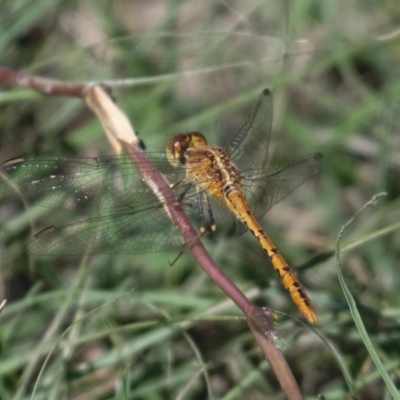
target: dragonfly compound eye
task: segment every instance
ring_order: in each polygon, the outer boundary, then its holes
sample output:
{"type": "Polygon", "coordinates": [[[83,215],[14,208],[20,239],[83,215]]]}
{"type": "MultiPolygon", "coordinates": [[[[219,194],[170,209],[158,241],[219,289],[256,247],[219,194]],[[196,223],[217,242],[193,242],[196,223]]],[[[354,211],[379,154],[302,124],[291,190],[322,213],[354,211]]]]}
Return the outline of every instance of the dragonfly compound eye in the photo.
{"type": "Polygon", "coordinates": [[[172,138],[169,142],[167,146],[166,152],[167,158],[171,165],[177,167],[177,166],[185,164],[185,154],[188,149],[193,148],[198,149],[206,146],[207,144],[206,140],[203,134],[199,132],[190,132],[186,133],[181,133],[172,138]]]}

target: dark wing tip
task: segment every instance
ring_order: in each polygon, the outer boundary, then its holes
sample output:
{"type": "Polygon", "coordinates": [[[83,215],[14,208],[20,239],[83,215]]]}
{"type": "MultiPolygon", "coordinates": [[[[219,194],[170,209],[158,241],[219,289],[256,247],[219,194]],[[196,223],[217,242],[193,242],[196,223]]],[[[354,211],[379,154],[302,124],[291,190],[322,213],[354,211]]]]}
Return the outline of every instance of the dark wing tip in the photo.
{"type": "Polygon", "coordinates": [[[262,91],[263,95],[267,96],[271,95],[271,93],[270,89],[266,88],[262,91]]]}
{"type": "Polygon", "coordinates": [[[20,163],[26,160],[22,157],[16,157],[8,160],[1,164],[1,166],[8,166],[20,163]]]}

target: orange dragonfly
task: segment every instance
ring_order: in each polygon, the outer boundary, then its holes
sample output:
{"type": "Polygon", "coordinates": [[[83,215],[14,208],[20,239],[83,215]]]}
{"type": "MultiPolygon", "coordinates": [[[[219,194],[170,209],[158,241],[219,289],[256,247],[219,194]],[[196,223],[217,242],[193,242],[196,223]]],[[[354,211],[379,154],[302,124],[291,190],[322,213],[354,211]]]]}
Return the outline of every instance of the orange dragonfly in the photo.
{"type": "MultiPolygon", "coordinates": [[[[272,111],[272,95],[266,88],[261,94],[255,108],[241,126],[230,137],[225,149],[208,146],[205,138],[199,131],[176,135],[168,144],[166,153],[148,153],[149,158],[172,184],[175,196],[165,201],[173,203],[179,201],[182,207],[190,216],[200,234],[208,233],[210,237],[229,231],[241,234],[248,228],[263,248],[297,307],[311,323],[316,323],[317,319],[311,302],[304,288],[258,221],[267,211],[318,171],[322,156],[317,154],[302,158],[284,167],[267,168],[267,154],[271,133],[272,111]]],[[[28,242],[27,249],[29,254],[60,256],[90,254],[129,254],[179,250],[185,246],[178,231],[170,221],[163,205],[157,196],[145,183],[126,155],[92,158],[56,157],[37,157],[15,158],[3,163],[0,169],[0,175],[7,174],[12,184],[4,180],[0,180],[0,194],[10,197],[16,197],[21,193],[36,204],[46,207],[73,210],[83,214],[83,218],[64,225],[49,227],[38,233],[28,242]]]]}

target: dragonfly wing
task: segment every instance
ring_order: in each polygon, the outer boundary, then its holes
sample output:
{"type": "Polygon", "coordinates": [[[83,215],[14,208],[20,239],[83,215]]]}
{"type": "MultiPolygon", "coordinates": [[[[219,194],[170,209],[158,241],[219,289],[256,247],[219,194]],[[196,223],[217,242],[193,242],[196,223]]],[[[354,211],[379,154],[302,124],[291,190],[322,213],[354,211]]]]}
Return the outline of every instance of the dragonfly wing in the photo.
{"type": "MultiPolygon", "coordinates": [[[[73,210],[84,218],[68,224],[47,228],[33,237],[28,244],[28,252],[37,255],[69,255],[106,253],[111,254],[127,254],[164,251],[180,249],[182,245],[181,233],[175,229],[158,197],[146,184],[127,156],[110,156],[97,158],[37,157],[13,159],[0,166],[0,195],[13,198],[25,197],[29,202],[48,208],[73,210]]],[[[162,153],[150,154],[151,161],[171,179],[181,179],[184,174],[169,164],[162,153]]],[[[187,195],[182,205],[187,212],[198,214],[198,209],[195,205],[196,199],[193,189],[187,195]]],[[[175,195],[165,202],[176,202],[175,195]]]]}
{"type": "Polygon", "coordinates": [[[237,131],[231,135],[226,146],[226,150],[231,156],[231,158],[240,171],[263,169],[266,165],[268,148],[271,134],[273,106],[272,105],[272,95],[268,88],[263,90],[255,107],[242,125],[238,127],[237,131]]]}
{"type": "MultiPolygon", "coordinates": [[[[127,207],[141,206],[149,197],[151,192],[127,155],[92,158],[58,157],[33,157],[14,159],[4,163],[0,167],[0,195],[10,198],[24,198],[31,202],[44,207],[82,211],[104,209],[112,210],[127,207]]],[[[170,166],[163,153],[157,153],[152,156],[152,162],[172,179],[181,179],[182,173],[170,166]]],[[[157,201],[154,195],[152,200],[157,201]]]]}
{"type": "Polygon", "coordinates": [[[213,239],[223,235],[230,234],[236,234],[236,235],[244,233],[246,229],[245,225],[237,218],[235,216],[225,205],[223,205],[219,199],[210,198],[210,200],[213,216],[215,220],[216,226],[216,230],[215,234],[209,236],[213,239]]]}
{"type": "Polygon", "coordinates": [[[27,249],[28,253],[33,255],[66,256],[89,254],[132,254],[180,250],[184,244],[181,233],[174,227],[163,206],[135,212],[128,208],[117,214],[79,220],[58,227],[52,226],[38,233],[28,242],[27,249]]]}
{"type": "Polygon", "coordinates": [[[322,154],[316,154],[311,156],[305,157],[298,160],[285,167],[278,167],[266,172],[253,173],[249,174],[250,178],[244,177],[242,182],[246,198],[251,209],[256,218],[262,217],[270,208],[292,192],[307,180],[315,175],[318,171],[320,167],[322,159],[322,154]]]}

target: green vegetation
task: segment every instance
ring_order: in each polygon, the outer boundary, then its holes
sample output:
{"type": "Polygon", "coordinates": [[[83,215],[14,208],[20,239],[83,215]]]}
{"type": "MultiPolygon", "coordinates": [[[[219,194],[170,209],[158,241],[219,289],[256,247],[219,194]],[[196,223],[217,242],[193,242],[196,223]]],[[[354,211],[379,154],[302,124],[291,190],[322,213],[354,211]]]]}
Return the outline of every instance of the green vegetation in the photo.
{"type": "MultiPolygon", "coordinates": [[[[363,1],[231,2],[160,1],[146,2],[4,1],[0,1],[0,65],[30,74],[72,82],[108,82],[119,107],[126,112],[148,151],[163,151],[172,135],[189,130],[203,131],[210,143],[223,146],[230,132],[245,118],[263,88],[270,88],[274,97],[274,120],[270,164],[286,164],[300,156],[321,152],[325,156],[320,174],[277,205],[260,221],[308,290],[320,322],[311,329],[292,317],[302,320],[254,237],[250,235],[224,237],[208,247],[210,254],[234,282],[258,305],[286,313],[277,315],[277,339],[307,400],[322,394],[327,399],[392,399],[386,373],[397,388],[400,377],[400,272],[400,140],[400,32],[398,26],[400,10],[396,1],[370,2],[363,1]],[[361,212],[345,232],[340,244],[340,276],[335,255],[336,241],[342,226],[378,192],[388,192],[376,205],[361,212]]],[[[185,253],[171,268],[168,262],[177,257],[175,253],[80,257],[28,257],[23,248],[31,235],[48,226],[70,221],[68,212],[34,206],[29,209],[0,195],[0,300],[7,297],[8,303],[0,315],[0,399],[7,399],[185,399],[248,399],[283,398],[276,380],[249,331],[242,315],[196,264],[190,253],[185,253]]],[[[45,96],[20,88],[4,88],[0,93],[0,163],[17,156],[99,156],[113,153],[101,126],[82,100],[45,96]]]]}

